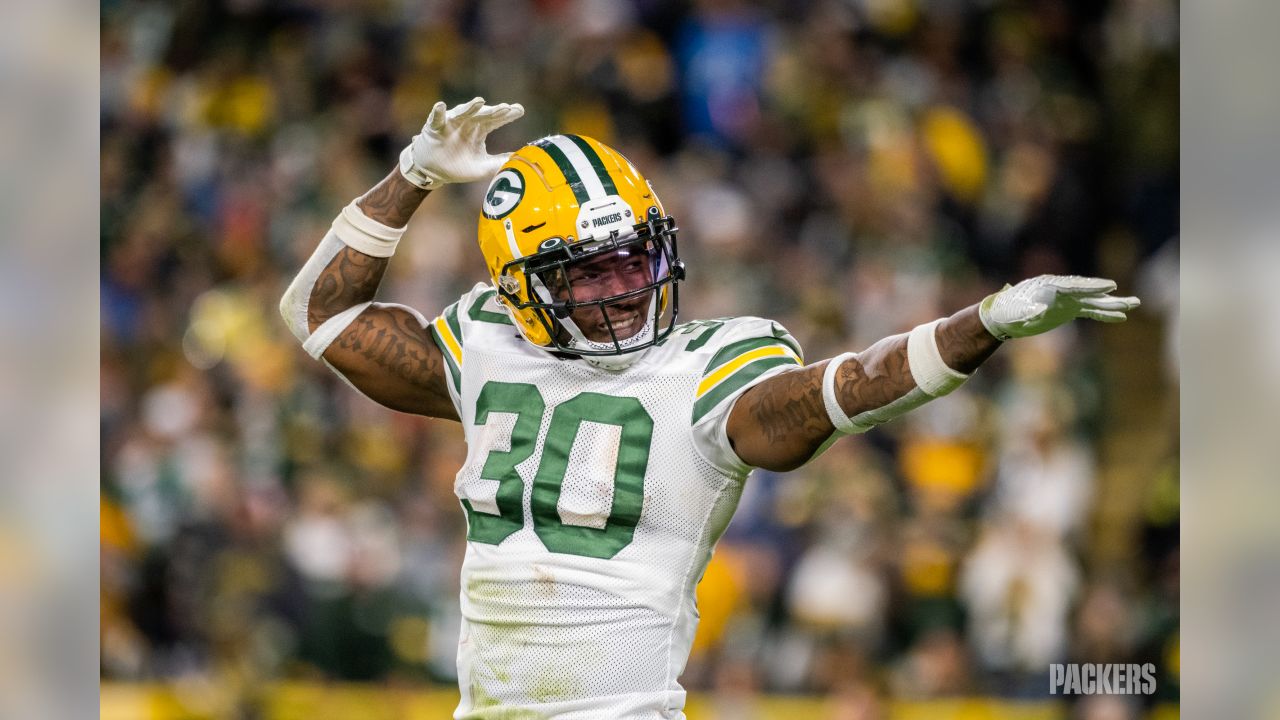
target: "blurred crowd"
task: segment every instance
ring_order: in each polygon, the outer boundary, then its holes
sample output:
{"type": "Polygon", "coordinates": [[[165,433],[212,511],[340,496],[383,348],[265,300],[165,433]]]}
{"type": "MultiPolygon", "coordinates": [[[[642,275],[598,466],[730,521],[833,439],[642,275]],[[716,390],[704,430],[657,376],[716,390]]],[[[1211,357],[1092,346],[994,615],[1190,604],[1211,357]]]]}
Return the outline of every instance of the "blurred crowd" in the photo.
{"type": "MultiPolygon", "coordinates": [[[[529,114],[489,138],[494,152],[555,132],[585,133],[620,148],[650,179],[681,227],[680,249],[691,270],[681,293],[682,317],[758,314],[784,322],[814,361],[957,310],[1008,282],[1043,272],[1105,274],[1147,302],[1125,326],[1074,326],[1007,346],[960,391],[874,433],[842,441],[818,461],[787,475],[756,471],[699,590],[702,623],[684,684],[717,691],[727,709],[754,692],[820,693],[868,708],[888,698],[1045,697],[1049,662],[1155,662],[1162,699],[1178,696],[1177,296],[1178,8],[1174,0],[479,0],[103,0],[101,46],[101,189],[102,677],[207,682],[251,698],[275,678],[416,682],[452,680],[465,523],[451,485],[466,453],[456,424],[395,414],[365,400],[301,351],[275,311],[280,296],[341,207],[385,175],[436,99],[522,102],[529,114]]],[[[486,275],[474,241],[481,186],[452,186],[433,194],[414,218],[379,294],[432,315],[486,275]]]]}

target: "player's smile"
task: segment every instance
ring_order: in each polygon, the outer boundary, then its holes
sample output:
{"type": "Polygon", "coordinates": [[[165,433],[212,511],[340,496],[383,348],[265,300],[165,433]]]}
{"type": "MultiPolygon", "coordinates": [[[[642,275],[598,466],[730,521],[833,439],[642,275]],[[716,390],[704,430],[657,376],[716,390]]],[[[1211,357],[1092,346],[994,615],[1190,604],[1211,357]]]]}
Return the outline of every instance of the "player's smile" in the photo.
{"type": "MultiPolygon", "coordinates": [[[[647,253],[629,248],[619,249],[568,268],[568,283],[573,287],[573,299],[580,303],[589,302],[622,294],[645,287],[652,282],[651,264],[647,253]]],[[[594,305],[576,308],[571,314],[571,319],[592,342],[612,343],[615,335],[618,341],[630,338],[643,329],[652,294],[648,292],[636,297],[610,304],[605,307],[607,322],[599,307],[594,305]]],[[[567,290],[557,293],[561,299],[568,299],[567,290]]]]}
{"type": "MultiPolygon", "coordinates": [[[[629,337],[631,329],[638,323],[639,313],[627,313],[624,315],[616,316],[612,314],[609,315],[609,323],[612,327],[614,331],[622,337],[629,337]]],[[[596,326],[598,330],[607,332],[608,328],[605,323],[600,323],[596,326]]]]}
{"type": "Polygon", "coordinates": [[[644,327],[646,320],[645,316],[652,294],[651,292],[629,300],[606,306],[607,322],[597,306],[580,307],[572,312],[571,317],[588,339],[594,342],[613,342],[609,325],[619,341],[632,337],[644,327]]]}

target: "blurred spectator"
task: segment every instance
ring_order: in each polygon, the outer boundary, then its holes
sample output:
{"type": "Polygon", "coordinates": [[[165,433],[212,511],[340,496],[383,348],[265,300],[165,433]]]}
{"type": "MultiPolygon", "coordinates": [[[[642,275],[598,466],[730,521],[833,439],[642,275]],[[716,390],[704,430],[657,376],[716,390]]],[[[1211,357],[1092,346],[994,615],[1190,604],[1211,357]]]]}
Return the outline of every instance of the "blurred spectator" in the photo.
{"type": "Polygon", "coordinates": [[[1008,519],[988,525],[983,531],[967,562],[962,583],[962,592],[970,613],[971,636],[978,658],[985,668],[1008,677],[1013,689],[1029,686],[1031,678],[1047,674],[1049,663],[1062,661],[1067,649],[1068,613],[1080,586],[1080,571],[1073,559],[1051,534],[1029,523],[1008,519]]]}

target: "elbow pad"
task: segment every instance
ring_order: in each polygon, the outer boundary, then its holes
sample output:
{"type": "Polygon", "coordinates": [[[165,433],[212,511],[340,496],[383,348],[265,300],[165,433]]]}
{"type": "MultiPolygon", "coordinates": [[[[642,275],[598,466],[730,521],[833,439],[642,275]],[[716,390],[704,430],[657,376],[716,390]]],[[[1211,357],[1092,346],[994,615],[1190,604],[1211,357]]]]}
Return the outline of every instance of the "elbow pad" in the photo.
{"type": "Polygon", "coordinates": [[[941,319],[913,328],[908,337],[907,351],[909,368],[916,385],[911,391],[887,404],[860,413],[850,418],[839,405],[834,383],[836,371],[845,360],[858,357],[856,353],[846,353],[830,360],[824,372],[822,388],[825,409],[837,432],[843,434],[861,434],[876,426],[890,421],[936,398],[952,392],[965,382],[969,376],[954,370],[945,364],[936,343],[935,327],[941,319]]]}

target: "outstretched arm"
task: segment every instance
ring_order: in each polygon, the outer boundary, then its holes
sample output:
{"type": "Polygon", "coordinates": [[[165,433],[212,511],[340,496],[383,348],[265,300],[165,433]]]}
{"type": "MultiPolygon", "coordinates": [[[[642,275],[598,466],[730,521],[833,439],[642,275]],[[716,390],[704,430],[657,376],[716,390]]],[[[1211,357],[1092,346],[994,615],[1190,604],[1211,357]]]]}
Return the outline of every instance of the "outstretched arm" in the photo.
{"type": "Polygon", "coordinates": [[[862,432],[955,389],[1000,346],[1002,340],[1042,333],[1078,316],[1108,322],[1124,321],[1126,312],[1138,306],[1138,298],[1116,298],[1106,294],[1115,288],[1114,282],[1093,278],[1040,276],[1006,289],[947,318],[880,341],[861,353],[843,356],[772,377],[748,390],[738,399],[728,418],[727,433],[736,453],[748,464],[782,472],[801,466],[836,432],[862,432]],[[831,363],[839,363],[834,372],[828,372],[831,363]]]}
{"type": "Polygon", "coordinates": [[[488,155],[483,142],[489,132],[523,115],[520,105],[487,106],[478,98],[449,110],[438,102],[422,130],[401,155],[400,167],[343,210],[317,250],[287,290],[279,306],[287,324],[310,354],[324,361],[342,377],[372,399],[392,409],[436,417],[458,419],[447,389],[443,356],[427,329],[427,321],[419,312],[405,306],[372,302],[388,263],[409,219],[432,189],[451,182],[465,182],[489,176],[501,166],[507,155],[488,155]]]}

